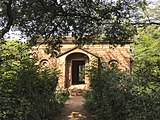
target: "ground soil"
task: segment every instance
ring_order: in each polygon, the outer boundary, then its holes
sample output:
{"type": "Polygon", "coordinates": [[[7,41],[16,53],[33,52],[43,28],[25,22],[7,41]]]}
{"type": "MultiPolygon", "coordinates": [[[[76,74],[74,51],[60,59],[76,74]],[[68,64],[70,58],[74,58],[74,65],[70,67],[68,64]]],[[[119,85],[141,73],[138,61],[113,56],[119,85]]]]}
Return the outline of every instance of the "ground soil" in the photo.
{"type": "Polygon", "coordinates": [[[81,96],[71,96],[70,95],[69,100],[67,100],[65,104],[63,109],[62,110],[60,114],[59,112],[58,118],[57,116],[56,120],[93,120],[87,112],[85,111],[84,106],[84,98],[81,96]]]}

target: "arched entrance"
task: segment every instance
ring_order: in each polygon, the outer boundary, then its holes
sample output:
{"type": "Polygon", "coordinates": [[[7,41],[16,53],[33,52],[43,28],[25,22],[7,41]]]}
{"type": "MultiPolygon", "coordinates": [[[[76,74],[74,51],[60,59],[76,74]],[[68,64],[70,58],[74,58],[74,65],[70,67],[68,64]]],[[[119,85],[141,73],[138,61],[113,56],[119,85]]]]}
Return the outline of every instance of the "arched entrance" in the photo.
{"type": "Polygon", "coordinates": [[[86,54],[82,53],[73,53],[69,54],[66,58],[65,67],[65,88],[68,88],[73,85],[78,85],[85,84],[87,79],[86,78],[85,69],[86,63],[87,65],[89,61],[89,57],[86,54]]]}

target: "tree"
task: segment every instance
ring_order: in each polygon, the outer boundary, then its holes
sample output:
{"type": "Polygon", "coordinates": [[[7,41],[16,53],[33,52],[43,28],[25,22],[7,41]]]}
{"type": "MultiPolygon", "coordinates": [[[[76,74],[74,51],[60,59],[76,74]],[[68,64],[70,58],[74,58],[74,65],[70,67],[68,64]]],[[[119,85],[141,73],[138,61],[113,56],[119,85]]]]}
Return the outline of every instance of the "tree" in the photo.
{"type": "Polygon", "coordinates": [[[136,44],[133,52],[134,56],[134,71],[133,71],[136,77],[136,78],[141,84],[144,88],[144,90],[148,89],[148,87],[151,91],[153,88],[153,91],[155,87],[159,87],[160,65],[160,27],[155,25],[150,25],[152,26],[149,26],[144,29],[139,29],[139,34],[135,39],[135,44],[136,44]]]}
{"type": "Polygon", "coordinates": [[[160,0],[158,0],[154,2],[153,1],[152,6],[149,7],[149,5],[147,9],[148,9],[148,12],[146,13],[150,22],[155,22],[160,23],[160,14],[159,16],[160,8],[160,0]]]}
{"type": "MultiPolygon", "coordinates": [[[[133,74],[135,75],[135,79],[139,80],[136,82],[140,84],[141,84],[141,89],[144,89],[144,91],[149,90],[154,91],[156,87],[156,90],[160,89],[159,88],[160,62],[160,28],[159,24],[155,25],[149,25],[142,28],[138,28],[138,33],[136,37],[135,35],[134,41],[135,45],[134,46],[133,52],[134,58],[134,65],[133,74]]],[[[159,10],[160,10],[159,6],[160,0],[158,0],[152,4],[152,6],[147,8],[147,10],[146,15],[151,23],[154,22],[160,22],[159,10]]]]}
{"type": "Polygon", "coordinates": [[[55,93],[56,88],[58,80],[57,72],[53,70],[43,70],[38,67],[40,66],[36,66],[34,61],[32,60],[34,59],[29,59],[29,49],[27,45],[26,44],[19,41],[7,41],[6,44],[1,45],[0,48],[0,57],[2,60],[0,67],[0,94],[1,92],[0,101],[0,105],[1,103],[0,110],[1,108],[0,115],[0,119],[5,120],[10,120],[8,119],[17,120],[35,120],[50,119],[54,119],[55,115],[59,110],[61,105],[58,103],[61,103],[63,99],[63,95],[58,95],[62,98],[58,101],[56,100],[55,93]]]}
{"type": "Polygon", "coordinates": [[[27,0],[29,1],[21,0],[22,1],[14,0],[0,0],[0,17],[1,21],[0,25],[2,29],[0,32],[0,39],[2,39],[5,33],[9,31],[12,26],[17,27],[28,36],[32,37],[32,44],[36,38],[40,36],[45,36],[45,38],[53,38],[51,39],[47,39],[45,42],[52,44],[56,44],[61,43],[61,38],[71,32],[76,39],[76,44],[84,44],[90,42],[94,42],[98,38],[104,42],[116,43],[117,44],[126,42],[129,38],[133,37],[136,32],[136,27],[132,25],[136,23],[140,17],[140,12],[139,14],[138,9],[142,6],[144,10],[146,4],[147,4],[145,0],[119,0],[115,1],[109,0],[53,0],[27,0]]]}

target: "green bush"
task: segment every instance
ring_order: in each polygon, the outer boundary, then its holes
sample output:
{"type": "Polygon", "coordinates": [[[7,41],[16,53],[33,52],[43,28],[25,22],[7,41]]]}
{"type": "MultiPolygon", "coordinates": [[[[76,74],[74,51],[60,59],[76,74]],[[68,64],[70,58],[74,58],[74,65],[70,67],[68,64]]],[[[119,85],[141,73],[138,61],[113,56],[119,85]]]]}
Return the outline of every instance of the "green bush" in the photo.
{"type": "Polygon", "coordinates": [[[53,120],[56,114],[60,110],[60,106],[56,98],[54,93],[56,89],[58,78],[58,72],[55,70],[40,69],[39,66],[35,66],[35,61],[29,59],[29,54],[28,52],[29,50],[25,43],[22,43],[18,41],[9,41],[5,45],[1,46],[0,50],[1,54],[0,56],[2,59],[1,58],[0,79],[0,92],[1,90],[0,100],[1,110],[0,115],[0,119],[5,120],[53,120]]]}
{"type": "Polygon", "coordinates": [[[55,93],[55,97],[59,104],[60,103],[61,104],[62,102],[62,104],[66,102],[69,98],[69,91],[68,90],[64,90],[58,89],[60,90],[56,90],[55,93]]]}
{"type": "Polygon", "coordinates": [[[155,91],[149,92],[141,92],[137,90],[137,82],[128,74],[120,72],[115,68],[110,69],[108,68],[103,67],[97,68],[93,66],[92,66],[90,70],[90,74],[91,78],[90,77],[91,87],[91,91],[86,93],[84,96],[86,97],[85,107],[93,116],[96,120],[159,120],[160,118],[160,106],[159,99],[160,97],[158,92],[153,92],[155,91]]]}

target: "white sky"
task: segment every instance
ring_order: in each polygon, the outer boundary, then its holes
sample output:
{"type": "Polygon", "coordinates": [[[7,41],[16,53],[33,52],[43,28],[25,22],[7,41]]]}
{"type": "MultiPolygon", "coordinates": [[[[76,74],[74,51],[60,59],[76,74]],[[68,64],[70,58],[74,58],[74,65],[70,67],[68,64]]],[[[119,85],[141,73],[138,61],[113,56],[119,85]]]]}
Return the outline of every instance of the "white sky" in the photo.
{"type": "Polygon", "coordinates": [[[23,35],[22,34],[21,32],[17,30],[15,31],[10,30],[8,34],[7,32],[4,37],[9,40],[20,40],[24,42],[27,40],[27,37],[23,35]]]}

